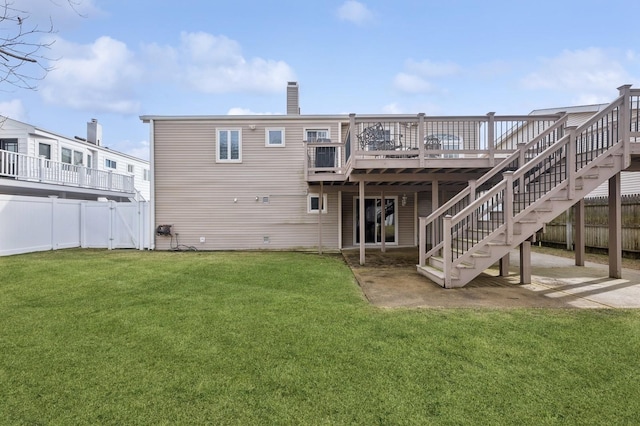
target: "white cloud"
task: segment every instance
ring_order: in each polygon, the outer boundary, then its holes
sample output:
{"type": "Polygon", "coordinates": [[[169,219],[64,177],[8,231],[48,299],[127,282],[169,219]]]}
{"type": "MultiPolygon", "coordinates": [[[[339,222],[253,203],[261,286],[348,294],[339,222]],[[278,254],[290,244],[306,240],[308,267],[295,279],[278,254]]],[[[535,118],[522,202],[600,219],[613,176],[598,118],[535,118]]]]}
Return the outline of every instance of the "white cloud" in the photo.
{"type": "Polygon", "coordinates": [[[582,50],[566,50],[555,57],[542,59],[538,70],[526,75],[522,80],[523,85],[526,89],[535,90],[550,90],[576,93],[576,102],[585,103],[592,103],[609,102],[617,95],[615,88],[635,80],[627,70],[626,64],[633,61],[635,56],[632,52],[626,52],[622,54],[611,52],[598,48],[589,48],[582,50]]]}
{"type": "Polygon", "coordinates": [[[100,112],[135,113],[139,110],[139,103],[135,96],[135,89],[143,74],[141,66],[137,63],[134,55],[124,43],[103,35],[92,44],[82,45],[58,39],[54,45],[54,53],[61,58],[51,64],[54,68],[43,83],[41,93],[47,102],[77,109],[89,109],[100,112]]]}
{"type": "Polygon", "coordinates": [[[340,20],[348,21],[354,23],[358,25],[363,25],[371,21],[375,18],[373,14],[364,4],[354,0],[347,0],[338,8],[337,15],[340,20]]]}
{"type": "Polygon", "coordinates": [[[20,99],[15,99],[10,101],[0,102],[0,116],[7,117],[19,121],[26,121],[26,112],[23,104],[20,99]]]}
{"type": "Polygon", "coordinates": [[[288,81],[295,80],[295,75],[291,67],[283,61],[258,58],[245,58],[238,42],[223,36],[216,36],[202,32],[192,33],[182,32],[180,47],[149,45],[144,48],[149,61],[160,65],[154,67],[156,77],[163,79],[174,79],[195,91],[212,94],[236,92],[267,93],[274,93],[282,91],[288,81]]]}
{"type": "Polygon", "coordinates": [[[405,73],[401,72],[396,75],[393,81],[394,88],[402,92],[409,93],[421,93],[428,92],[432,90],[432,85],[422,77],[415,75],[405,73]]]}
{"type": "Polygon", "coordinates": [[[433,62],[426,60],[419,62],[410,59],[405,62],[404,71],[397,73],[393,80],[393,87],[398,91],[412,94],[434,92],[436,88],[431,80],[451,76],[460,72],[460,68],[457,64],[450,62],[433,62]]]}

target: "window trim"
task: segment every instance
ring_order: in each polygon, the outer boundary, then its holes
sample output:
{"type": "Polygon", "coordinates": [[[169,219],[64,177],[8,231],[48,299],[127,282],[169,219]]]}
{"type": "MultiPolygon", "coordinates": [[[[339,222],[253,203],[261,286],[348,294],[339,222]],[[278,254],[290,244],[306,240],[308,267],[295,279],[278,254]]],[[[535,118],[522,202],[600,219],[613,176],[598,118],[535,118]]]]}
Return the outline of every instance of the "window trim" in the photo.
{"type": "MultiPolygon", "coordinates": [[[[318,214],[319,209],[312,209],[312,199],[317,198],[319,202],[319,193],[309,193],[307,197],[307,213],[312,214],[318,214]]],[[[324,193],[323,196],[322,214],[327,214],[328,210],[327,206],[328,204],[328,198],[326,193],[324,193]]]]}
{"type": "MultiPolygon", "coordinates": [[[[242,163],[242,128],[216,128],[216,163],[242,163]],[[220,158],[220,136],[221,132],[229,132],[238,132],[238,159],[228,158],[220,158]]],[[[232,151],[229,148],[229,157],[232,151]]]]}
{"type": "Polygon", "coordinates": [[[268,147],[285,147],[285,128],[281,127],[267,127],[265,130],[265,146],[268,147]],[[281,134],[281,143],[277,144],[270,143],[270,138],[269,138],[271,130],[272,131],[279,131],[281,134]]]}

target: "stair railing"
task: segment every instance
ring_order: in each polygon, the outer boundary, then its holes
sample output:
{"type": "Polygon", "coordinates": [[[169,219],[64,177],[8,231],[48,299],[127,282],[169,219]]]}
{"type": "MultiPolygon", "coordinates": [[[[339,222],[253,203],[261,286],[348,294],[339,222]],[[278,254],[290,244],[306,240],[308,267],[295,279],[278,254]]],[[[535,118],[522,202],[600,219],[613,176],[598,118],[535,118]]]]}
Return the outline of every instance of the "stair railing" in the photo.
{"type": "MultiPolygon", "coordinates": [[[[568,128],[569,132],[516,170],[505,172],[503,180],[454,215],[449,215],[443,222],[443,246],[447,249],[443,256],[445,279],[445,287],[451,287],[451,272],[483,247],[486,242],[495,239],[502,234],[507,245],[514,246],[514,225],[544,201],[566,188],[567,192],[566,197],[571,200],[574,196],[576,179],[584,174],[590,167],[591,163],[623,147],[630,142],[618,128],[627,128],[628,85],[627,90],[607,107],[578,127],[568,128]],[[525,181],[536,170],[551,171],[552,175],[546,175],[549,188],[537,185],[535,180],[525,181]],[[502,212],[491,220],[485,220],[496,212],[502,212]]],[[[520,235],[521,239],[530,237],[520,235]]]]}
{"type": "Polygon", "coordinates": [[[447,202],[434,211],[428,217],[419,217],[419,265],[424,266],[428,257],[435,255],[444,248],[443,227],[445,216],[455,216],[486,190],[485,186],[506,170],[514,170],[521,166],[558,140],[567,121],[568,115],[564,113],[554,124],[527,143],[518,144],[516,151],[505,158],[484,175],[475,181],[471,181],[469,185],[447,202]],[[431,244],[427,251],[428,240],[431,244]]]}

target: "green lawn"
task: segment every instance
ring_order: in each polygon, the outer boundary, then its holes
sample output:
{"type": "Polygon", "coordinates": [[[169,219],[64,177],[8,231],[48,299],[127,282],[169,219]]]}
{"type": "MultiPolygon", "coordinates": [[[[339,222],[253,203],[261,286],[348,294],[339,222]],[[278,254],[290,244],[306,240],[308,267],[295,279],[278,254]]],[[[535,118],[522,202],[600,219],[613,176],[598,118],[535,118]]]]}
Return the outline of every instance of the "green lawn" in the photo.
{"type": "Polygon", "coordinates": [[[66,250],[0,258],[0,424],[431,424],[638,424],[640,411],[640,310],[381,310],[367,305],[341,257],[298,253],[201,253],[66,250]]]}

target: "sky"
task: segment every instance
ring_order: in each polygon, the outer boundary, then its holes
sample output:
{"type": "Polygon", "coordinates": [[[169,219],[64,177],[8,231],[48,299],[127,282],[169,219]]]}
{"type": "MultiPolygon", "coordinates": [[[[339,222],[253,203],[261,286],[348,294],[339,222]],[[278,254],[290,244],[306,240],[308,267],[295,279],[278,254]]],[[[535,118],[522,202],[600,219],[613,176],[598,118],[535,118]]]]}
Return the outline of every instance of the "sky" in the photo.
{"type": "MultiPolygon", "coordinates": [[[[610,102],[618,96],[617,87],[628,83],[640,88],[640,34],[637,29],[640,4],[638,0],[441,1],[307,0],[258,1],[240,0],[72,0],[72,6],[65,0],[13,0],[25,25],[36,25],[46,30],[51,22],[55,32],[38,35],[49,47],[45,66],[51,69],[33,91],[0,84],[0,114],[66,136],[86,136],[86,123],[95,117],[103,126],[103,146],[145,159],[149,158],[149,125],[141,122],[140,115],[284,114],[286,110],[286,82],[299,82],[301,114],[379,114],[480,115],[495,111],[497,115],[527,114],[536,109],[610,102]]],[[[0,35],[9,23],[0,21],[0,35]]]]}

